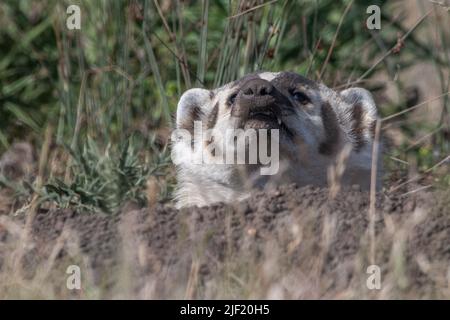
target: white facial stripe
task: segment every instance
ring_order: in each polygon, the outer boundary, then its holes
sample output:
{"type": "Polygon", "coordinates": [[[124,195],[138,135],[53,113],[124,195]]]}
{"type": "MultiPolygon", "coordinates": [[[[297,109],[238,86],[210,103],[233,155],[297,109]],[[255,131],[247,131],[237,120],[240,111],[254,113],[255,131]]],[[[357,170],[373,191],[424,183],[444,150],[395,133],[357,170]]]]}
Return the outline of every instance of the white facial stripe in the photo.
{"type": "Polygon", "coordinates": [[[275,73],[271,72],[264,72],[257,75],[262,79],[270,82],[271,81],[277,77],[280,73],[280,72],[275,73]]]}
{"type": "Polygon", "coordinates": [[[222,108],[226,103],[226,102],[229,97],[233,92],[234,91],[228,88],[226,88],[222,90],[216,92],[216,96],[217,100],[215,101],[219,101],[220,106],[219,107],[220,110],[224,109],[222,108]]]}

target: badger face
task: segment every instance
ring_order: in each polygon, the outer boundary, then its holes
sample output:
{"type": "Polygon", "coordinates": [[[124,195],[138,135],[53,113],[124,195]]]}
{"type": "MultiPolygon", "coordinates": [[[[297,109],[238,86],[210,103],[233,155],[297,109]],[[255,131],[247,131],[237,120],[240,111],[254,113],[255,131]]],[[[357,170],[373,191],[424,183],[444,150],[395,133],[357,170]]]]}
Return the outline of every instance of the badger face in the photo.
{"type": "MultiPolygon", "coordinates": [[[[329,182],[329,168],[335,165],[337,160],[344,150],[350,150],[345,165],[346,169],[341,182],[345,184],[357,184],[366,189],[370,183],[371,151],[377,114],[376,107],[369,92],[359,87],[336,92],[329,88],[292,72],[282,72],[276,73],[264,72],[249,75],[215,90],[191,89],[183,94],[178,105],[176,123],[177,134],[172,135],[174,161],[178,169],[178,206],[199,205],[207,205],[214,202],[222,201],[226,202],[246,197],[251,188],[286,182],[295,182],[300,185],[310,184],[324,186],[329,182]],[[271,153],[275,151],[279,157],[275,174],[263,175],[257,169],[263,165],[258,156],[256,163],[236,163],[224,162],[224,149],[230,146],[236,148],[236,136],[226,134],[231,130],[241,130],[244,134],[248,132],[267,133],[269,138],[262,143],[259,134],[246,136],[244,153],[248,153],[252,144],[257,146],[255,150],[272,148],[271,153]],[[201,129],[209,134],[196,134],[196,129],[201,129]],[[180,129],[184,134],[185,139],[180,138],[180,129]]],[[[252,156],[247,154],[244,158],[248,159],[252,156]]]]}

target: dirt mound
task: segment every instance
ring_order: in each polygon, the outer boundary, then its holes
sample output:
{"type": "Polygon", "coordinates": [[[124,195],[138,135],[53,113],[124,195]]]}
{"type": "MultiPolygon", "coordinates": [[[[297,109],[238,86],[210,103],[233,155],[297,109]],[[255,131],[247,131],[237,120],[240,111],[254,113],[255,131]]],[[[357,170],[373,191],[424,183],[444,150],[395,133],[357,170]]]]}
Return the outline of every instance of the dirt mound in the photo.
{"type": "MultiPolygon", "coordinates": [[[[126,210],[115,216],[79,213],[63,210],[37,213],[32,225],[33,249],[27,255],[34,266],[54,256],[55,263],[51,267],[61,273],[67,263],[76,263],[93,277],[83,285],[85,297],[116,298],[374,298],[450,298],[450,202],[447,195],[440,193],[415,194],[408,197],[378,195],[376,203],[375,238],[370,238],[369,207],[369,195],[356,188],[342,191],[331,201],[328,190],[308,187],[302,189],[290,184],[271,191],[256,193],[246,201],[232,205],[221,204],[206,208],[192,208],[179,211],[168,205],[159,204],[153,208],[126,210]],[[381,288],[370,290],[368,268],[371,264],[380,270],[381,288]],[[97,295],[87,295],[88,288],[96,288],[97,295]],[[62,243],[55,256],[55,247],[58,242],[62,243]],[[69,246],[76,242],[76,250],[69,246]]],[[[0,238],[5,244],[8,240],[8,230],[0,227],[0,238]]],[[[56,282],[54,286],[63,286],[56,282]]]]}

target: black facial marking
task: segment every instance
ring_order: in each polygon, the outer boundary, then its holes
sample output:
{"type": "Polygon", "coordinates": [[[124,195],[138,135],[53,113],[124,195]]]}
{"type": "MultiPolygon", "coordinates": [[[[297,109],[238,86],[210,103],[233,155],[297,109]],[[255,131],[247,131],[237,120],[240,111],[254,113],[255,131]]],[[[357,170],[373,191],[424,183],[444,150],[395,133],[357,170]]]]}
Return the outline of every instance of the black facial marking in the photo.
{"type": "Polygon", "coordinates": [[[376,131],[376,126],[377,122],[376,120],[374,121],[370,124],[370,128],[369,128],[372,139],[375,139],[376,131]]]}
{"type": "Polygon", "coordinates": [[[188,115],[184,118],[183,118],[181,123],[179,126],[179,128],[188,130],[191,134],[194,132],[194,121],[201,121],[201,120],[204,116],[204,112],[202,111],[200,107],[196,106],[189,108],[189,111],[188,115]]]}
{"type": "Polygon", "coordinates": [[[238,94],[237,93],[237,92],[233,93],[228,97],[228,98],[226,102],[227,106],[229,106],[229,107],[233,105],[234,104],[238,94]]]}
{"type": "Polygon", "coordinates": [[[192,121],[200,121],[204,114],[200,107],[196,106],[191,109],[191,117],[192,121]]]}
{"type": "Polygon", "coordinates": [[[214,127],[217,121],[218,115],[219,103],[217,102],[208,116],[206,126],[207,124],[207,129],[210,129],[214,127]]]}
{"type": "Polygon", "coordinates": [[[335,113],[329,103],[327,102],[322,104],[321,113],[323,124],[325,131],[325,140],[319,146],[318,150],[320,154],[328,155],[332,155],[336,150],[338,144],[340,131],[339,130],[339,125],[338,120],[335,113]]]}
{"type": "Polygon", "coordinates": [[[246,75],[245,76],[239,79],[232,82],[230,86],[231,88],[238,87],[242,86],[243,84],[251,79],[255,79],[259,78],[258,73],[254,73],[246,75]]]}
{"type": "Polygon", "coordinates": [[[353,137],[355,141],[355,151],[358,153],[365,144],[363,133],[364,129],[363,122],[364,111],[362,105],[358,102],[353,106],[352,115],[353,122],[352,123],[351,134],[353,137]]]}
{"type": "Polygon", "coordinates": [[[312,89],[318,89],[318,84],[313,81],[300,75],[293,72],[282,72],[274,79],[272,81],[273,84],[278,87],[283,88],[295,89],[296,87],[303,86],[308,87],[312,89]]]}

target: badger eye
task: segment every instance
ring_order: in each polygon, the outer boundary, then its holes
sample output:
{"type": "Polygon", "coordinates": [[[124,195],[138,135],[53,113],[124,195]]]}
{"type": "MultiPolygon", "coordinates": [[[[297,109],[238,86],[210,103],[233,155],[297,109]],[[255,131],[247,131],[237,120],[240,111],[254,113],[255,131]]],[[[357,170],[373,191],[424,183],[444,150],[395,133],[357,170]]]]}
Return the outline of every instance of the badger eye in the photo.
{"type": "Polygon", "coordinates": [[[233,93],[235,94],[230,95],[227,101],[227,104],[230,106],[234,104],[237,96],[237,93],[233,93]]]}
{"type": "Polygon", "coordinates": [[[303,105],[305,105],[311,102],[307,95],[302,92],[298,91],[293,91],[292,94],[293,98],[297,101],[303,105]]]}

